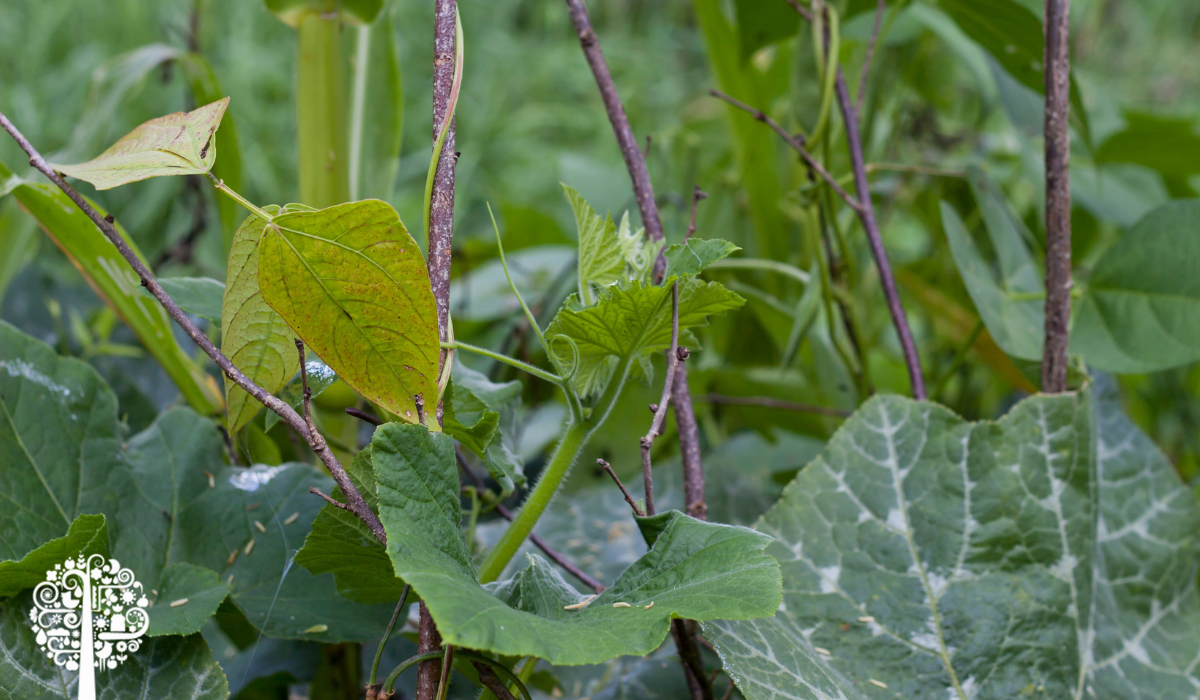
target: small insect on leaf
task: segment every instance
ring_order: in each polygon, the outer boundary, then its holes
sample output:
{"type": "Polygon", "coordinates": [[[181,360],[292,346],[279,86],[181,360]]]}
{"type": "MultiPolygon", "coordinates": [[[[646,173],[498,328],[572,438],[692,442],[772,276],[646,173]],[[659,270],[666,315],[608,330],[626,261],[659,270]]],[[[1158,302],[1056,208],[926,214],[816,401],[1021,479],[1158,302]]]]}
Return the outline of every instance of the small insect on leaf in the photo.
{"type": "Polygon", "coordinates": [[[631,608],[632,606],[631,604],[624,602],[617,602],[613,604],[613,608],[631,608]]]}
{"type": "Polygon", "coordinates": [[[266,527],[259,521],[255,520],[254,523],[255,527],[261,532],[265,533],[266,531],[266,527]]]}
{"type": "Polygon", "coordinates": [[[87,181],[101,191],[153,177],[179,175],[199,175],[210,171],[216,160],[215,136],[229,103],[227,97],[187,113],[179,112],[156,118],[143,123],[91,161],[74,165],[52,164],[53,168],[66,175],[87,181]]]}
{"type": "Polygon", "coordinates": [[[319,634],[328,631],[328,625],[324,624],[318,624],[310,627],[304,630],[304,634],[319,634]]]}
{"type": "Polygon", "coordinates": [[[255,539],[252,538],[243,550],[243,554],[248,555],[252,552],[255,544],[255,539]]]}
{"type": "Polygon", "coordinates": [[[283,525],[289,525],[293,523],[298,520],[300,516],[299,512],[296,512],[283,521],[283,525]]]}
{"type": "Polygon", "coordinates": [[[179,607],[188,603],[187,597],[182,599],[176,600],[170,603],[170,607],[174,608],[179,607]]]}

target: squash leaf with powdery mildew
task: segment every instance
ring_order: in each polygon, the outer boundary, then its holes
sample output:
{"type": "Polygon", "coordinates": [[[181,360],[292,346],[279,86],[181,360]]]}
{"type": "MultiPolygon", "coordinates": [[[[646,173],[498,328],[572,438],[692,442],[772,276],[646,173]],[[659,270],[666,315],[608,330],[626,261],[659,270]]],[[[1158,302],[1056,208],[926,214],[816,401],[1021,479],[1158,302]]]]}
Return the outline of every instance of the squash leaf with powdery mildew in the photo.
{"type": "Polygon", "coordinates": [[[459,488],[452,438],[415,426],[393,423],[379,428],[371,445],[382,521],[388,534],[388,553],[397,573],[422,596],[446,643],[508,655],[533,655],[561,665],[596,663],[621,655],[645,655],[665,639],[671,618],[709,619],[746,619],[773,614],[780,601],[778,564],[763,552],[770,538],[745,528],[700,522],[674,511],[643,519],[638,522],[652,549],[624,572],[609,589],[581,609],[566,609],[585,600],[539,557],[515,579],[491,586],[496,595],[478,584],[462,529],[459,488]]]}
{"type": "Polygon", "coordinates": [[[997,423],[967,423],[939,405],[883,396],[867,402],[831,440],[824,455],[802,470],[758,527],[777,538],[771,549],[784,568],[785,603],[772,620],[706,623],[705,631],[748,700],[836,698],[858,693],[871,698],[936,698],[1075,697],[1082,691],[1082,663],[1091,627],[1096,506],[1091,398],[1085,393],[1027,398],[997,423]]]}
{"type": "Polygon", "coordinates": [[[418,422],[414,398],[422,394],[428,404],[436,398],[440,347],[435,304],[421,252],[391,206],[378,200],[366,200],[313,211],[281,214],[271,220],[261,239],[259,257],[259,285],[264,299],[313,350],[356,392],[406,421],[418,422]]]}
{"type": "MultiPolygon", "coordinates": [[[[252,214],[246,218],[233,236],[228,262],[227,278],[222,305],[222,352],[249,378],[273,394],[281,390],[299,369],[299,357],[293,341],[293,335],[280,315],[265,302],[259,287],[259,243],[267,222],[252,214]]],[[[225,386],[229,433],[235,433],[255,416],[262,406],[239,386],[226,377],[225,386]]],[[[274,215],[281,210],[275,204],[262,207],[267,214],[274,215]]],[[[308,210],[301,205],[288,204],[282,211],[308,210]]]]}
{"type": "MultiPolygon", "coordinates": [[[[545,332],[553,351],[559,354],[564,365],[571,368],[571,381],[582,396],[602,392],[614,370],[624,359],[648,360],[649,354],[670,348],[672,321],[672,279],[668,278],[662,286],[647,285],[634,281],[627,286],[617,285],[601,289],[598,303],[590,307],[583,307],[574,294],[564,305],[545,332]]],[[[679,317],[680,343],[695,348],[698,343],[687,329],[706,325],[708,316],[739,308],[745,300],[720,284],[686,277],[679,279],[679,317]]]]}
{"type": "Polygon", "coordinates": [[[213,166],[216,159],[216,133],[229,102],[227,97],[187,113],[175,113],[144,122],[90,162],[72,165],[52,164],[53,168],[66,175],[87,181],[99,190],[105,190],[146,179],[161,176],[206,174],[213,166]]]}

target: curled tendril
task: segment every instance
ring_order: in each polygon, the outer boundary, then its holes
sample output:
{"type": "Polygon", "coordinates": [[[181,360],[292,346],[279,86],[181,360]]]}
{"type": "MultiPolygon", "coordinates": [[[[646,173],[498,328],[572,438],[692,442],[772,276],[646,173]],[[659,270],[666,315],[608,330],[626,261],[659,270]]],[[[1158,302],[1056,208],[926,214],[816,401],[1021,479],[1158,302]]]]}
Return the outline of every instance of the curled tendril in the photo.
{"type": "Polygon", "coordinates": [[[549,338],[548,349],[553,356],[554,363],[559,366],[560,373],[563,378],[564,382],[570,382],[580,368],[581,362],[581,353],[575,341],[565,334],[559,334],[549,338]],[[563,340],[571,350],[571,360],[569,366],[564,360],[554,349],[557,341],[563,340]],[[569,367],[569,371],[565,368],[569,367]]]}

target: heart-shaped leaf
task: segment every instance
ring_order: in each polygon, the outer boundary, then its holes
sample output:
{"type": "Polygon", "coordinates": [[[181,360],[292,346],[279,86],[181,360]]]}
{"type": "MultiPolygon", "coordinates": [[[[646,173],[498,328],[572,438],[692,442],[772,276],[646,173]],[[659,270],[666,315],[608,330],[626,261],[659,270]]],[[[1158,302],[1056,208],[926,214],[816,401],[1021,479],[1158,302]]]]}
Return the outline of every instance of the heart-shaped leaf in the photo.
{"type": "MultiPolygon", "coordinates": [[[[281,390],[299,369],[299,357],[293,341],[294,337],[284,320],[264,301],[259,286],[259,245],[266,222],[252,213],[246,218],[233,236],[228,262],[227,277],[222,304],[222,351],[249,378],[273,394],[281,390]]],[[[229,433],[236,433],[263,407],[239,386],[226,378],[225,385],[229,433]]],[[[276,205],[268,205],[262,209],[271,216],[281,211],[276,205]]],[[[288,205],[283,211],[308,209],[300,205],[288,205]]]]}
{"type": "Polygon", "coordinates": [[[110,189],[126,184],[160,176],[204,174],[211,170],[216,159],[216,134],[230,99],[227,97],[187,113],[173,113],[143,123],[91,161],[72,165],[52,164],[53,168],[66,175],[87,181],[100,190],[110,189]]]}
{"type": "Polygon", "coordinates": [[[430,406],[437,397],[439,338],[434,300],[421,251],[391,206],[378,200],[366,200],[313,211],[282,213],[271,220],[262,237],[259,252],[259,285],[264,299],[313,350],[356,392],[406,421],[418,422],[415,397],[421,394],[430,406]]]}

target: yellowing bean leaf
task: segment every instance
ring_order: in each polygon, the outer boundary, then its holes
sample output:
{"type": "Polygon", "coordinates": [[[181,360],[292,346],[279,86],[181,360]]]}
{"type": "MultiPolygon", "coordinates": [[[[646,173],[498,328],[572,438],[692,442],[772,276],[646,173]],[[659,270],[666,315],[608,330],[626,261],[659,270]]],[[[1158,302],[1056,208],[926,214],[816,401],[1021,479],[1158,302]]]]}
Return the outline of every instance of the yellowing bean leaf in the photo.
{"type": "Polygon", "coordinates": [[[83,163],[71,165],[51,164],[55,169],[66,175],[87,181],[100,190],[110,189],[126,184],[158,176],[204,174],[213,167],[216,157],[216,133],[230,101],[227,97],[188,113],[178,112],[148,121],[137,127],[93,160],[83,163]]]}
{"type": "Polygon", "coordinates": [[[259,285],[264,299],[313,350],[355,391],[409,422],[418,422],[415,397],[422,394],[431,406],[437,395],[439,340],[434,300],[421,251],[391,206],[379,200],[366,200],[313,211],[280,214],[265,229],[259,251],[259,285]]]}

